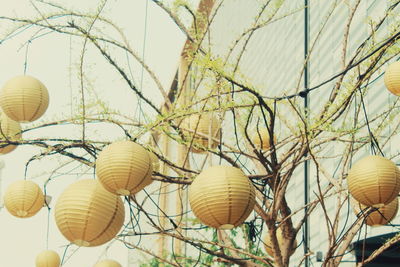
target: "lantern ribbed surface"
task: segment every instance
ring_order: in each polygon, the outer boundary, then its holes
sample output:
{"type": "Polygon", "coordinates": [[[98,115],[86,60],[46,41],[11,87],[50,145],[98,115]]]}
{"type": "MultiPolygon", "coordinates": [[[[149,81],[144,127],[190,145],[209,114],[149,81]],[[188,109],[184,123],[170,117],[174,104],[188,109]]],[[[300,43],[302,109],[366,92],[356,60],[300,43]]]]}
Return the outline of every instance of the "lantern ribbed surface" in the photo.
{"type": "Polygon", "coordinates": [[[101,184],[109,191],[115,194],[122,195],[131,195],[143,189],[151,178],[152,170],[152,163],[149,152],[141,146],[131,141],[118,141],[107,146],[100,152],[96,162],[96,174],[101,184]]]}
{"type": "MultiPolygon", "coordinates": [[[[269,234],[266,234],[264,240],[264,248],[267,253],[268,254],[273,257],[274,255],[273,253],[274,251],[272,247],[272,243],[271,238],[269,234]]],[[[276,235],[279,247],[282,247],[284,238],[282,232],[280,228],[277,228],[276,233],[276,235]]],[[[290,255],[291,255],[294,253],[297,246],[297,242],[298,241],[294,240],[292,248],[290,255]]]]}
{"type": "MultiPolygon", "coordinates": [[[[150,173],[149,174],[143,182],[143,185],[146,186],[147,186],[154,182],[153,181],[152,175],[154,171],[160,171],[160,162],[157,157],[153,152],[149,151],[148,152],[149,154],[152,167],[152,172],[150,173]]],[[[143,189],[141,187],[140,190],[136,190],[132,193],[140,192],[139,191],[143,189]]]]}
{"type": "Polygon", "coordinates": [[[92,179],[85,179],[76,182],[67,187],[58,199],[55,208],[55,218],[58,228],[65,238],[79,246],[85,246],[89,247],[101,245],[115,237],[120,230],[123,224],[125,215],[123,202],[120,197],[105,190],[100,183],[92,179]]]}
{"type": "Polygon", "coordinates": [[[149,153],[153,168],[153,171],[158,172],[160,171],[160,162],[159,158],[152,152],[150,151],[147,153],[149,153]]]}
{"type": "Polygon", "coordinates": [[[378,207],[388,204],[396,198],[400,190],[400,172],[397,166],[392,161],[380,156],[373,155],[365,157],[354,164],[349,171],[347,179],[348,187],[350,193],[354,199],[364,205],[378,207]]]}
{"type": "MultiPolygon", "coordinates": [[[[211,135],[212,140],[219,139],[220,133],[220,125],[218,120],[215,116],[210,113],[204,113],[202,114],[193,114],[183,119],[182,124],[184,134],[188,137],[186,137],[190,142],[193,138],[193,143],[206,148],[215,148],[219,143],[215,141],[211,141],[211,145],[209,145],[209,136],[211,135]]],[[[195,148],[192,144],[191,150],[196,153],[202,153],[205,151],[195,148]]]]}
{"type": "Polygon", "coordinates": [[[44,196],[42,191],[39,186],[35,183],[31,181],[25,180],[19,180],[9,185],[4,195],[4,204],[7,210],[14,216],[21,218],[26,218],[31,217],[37,213],[43,206],[44,202],[44,196]]]}
{"type": "Polygon", "coordinates": [[[389,65],[386,70],[384,76],[384,82],[387,89],[393,94],[399,96],[400,94],[400,62],[397,61],[389,65]]]}
{"type": "Polygon", "coordinates": [[[21,127],[19,123],[11,119],[2,112],[0,114],[0,139],[1,145],[0,150],[0,154],[5,154],[11,152],[18,146],[9,144],[10,145],[6,145],[7,140],[10,141],[17,141],[21,140],[22,135],[21,134],[21,127]]]}
{"type": "Polygon", "coordinates": [[[7,116],[16,121],[21,122],[31,122],[41,117],[47,109],[49,104],[49,95],[46,87],[40,81],[33,77],[25,75],[18,76],[11,79],[4,85],[0,93],[0,105],[7,116]]]}
{"type": "MultiPolygon", "coordinates": [[[[258,129],[254,129],[254,133],[252,134],[250,139],[255,146],[256,148],[260,148],[263,150],[269,150],[270,148],[270,136],[267,128],[260,128],[258,129]]],[[[274,136],[274,141],[276,144],[276,139],[274,136]]]]}
{"type": "Polygon", "coordinates": [[[108,259],[101,261],[94,265],[96,266],[93,267],[122,267],[121,264],[120,264],[116,261],[108,259]]]}
{"type": "Polygon", "coordinates": [[[38,254],[36,258],[36,267],[59,267],[60,265],[60,258],[58,254],[54,251],[50,250],[45,250],[38,254]]]}
{"type": "Polygon", "coordinates": [[[203,171],[197,176],[189,187],[189,200],[191,208],[195,216],[204,224],[215,228],[226,229],[230,229],[243,223],[249,215],[253,209],[255,204],[255,193],[254,186],[245,174],[238,168],[227,166],[213,166],[203,171]]]}
{"type": "Polygon", "coordinates": [[[396,217],[398,210],[398,198],[394,198],[396,199],[394,200],[388,204],[377,209],[369,213],[365,212],[364,210],[368,207],[357,202],[355,205],[354,210],[357,216],[364,216],[365,218],[365,222],[367,225],[374,226],[379,226],[388,224],[388,223],[396,217]]]}

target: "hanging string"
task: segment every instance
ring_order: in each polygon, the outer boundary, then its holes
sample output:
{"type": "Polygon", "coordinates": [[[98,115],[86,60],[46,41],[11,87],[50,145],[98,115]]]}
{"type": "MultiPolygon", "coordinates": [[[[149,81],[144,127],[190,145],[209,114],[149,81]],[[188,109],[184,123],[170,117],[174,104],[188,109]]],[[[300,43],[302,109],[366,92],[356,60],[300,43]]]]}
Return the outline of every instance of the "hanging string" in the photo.
{"type": "Polygon", "coordinates": [[[49,247],[49,240],[50,224],[50,210],[51,210],[49,206],[48,205],[47,201],[45,200],[46,202],[48,214],[47,212],[47,225],[46,240],[46,248],[48,251],[49,247]]]}
{"type": "Polygon", "coordinates": [[[29,39],[26,45],[25,55],[24,66],[24,74],[25,76],[27,71],[28,59],[29,47],[31,43],[31,39],[30,41],[29,39]]]}
{"type": "Polygon", "coordinates": [[[70,107],[71,119],[73,116],[73,100],[72,83],[72,35],[70,35],[69,38],[69,80],[70,98],[70,107]]]}
{"type": "Polygon", "coordinates": [[[63,253],[63,255],[61,261],[61,267],[63,265],[66,254],[68,249],[71,245],[73,243],[71,243],[67,245],[63,253]]]}
{"type": "MultiPolygon", "coordinates": [[[[137,90],[142,91],[143,87],[144,73],[144,67],[143,65],[145,61],[146,44],[147,36],[148,13],[148,1],[146,0],[145,10],[144,27],[143,41],[142,46],[143,44],[142,55],[142,59],[143,63],[141,67],[141,71],[140,88],[137,90]]],[[[145,120],[144,114],[141,103],[141,98],[139,97],[137,97],[138,104],[137,109],[135,113],[137,113],[137,112],[139,108],[138,122],[141,123],[141,116],[142,114],[145,120]]]]}
{"type": "Polygon", "coordinates": [[[381,149],[377,140],[373,134],[371,130],[367,113],[364,100],[363,95],[361,88],[359,88],[361,101],[362,106],[364,115],[366,121],[367,129],[369,133],[370,138],[371,150],[374,155],[376,155],[376,151],[375,148],[378,149],[379,153],[384,157],[384,154],[381,149]]]}
{"type": "Polygon", "coordinates": [[[48,202],[46,198],[47,195],[48,197],[47,190],[47,185],[50,180],[49,178],[45,183],[44,186],[44,190],[45,204],[47,208],[47,218],[46,241],[46,249],[50,248],[49,247],[49,238],[50,220],[50,211],[51,209],[48,202]]]}

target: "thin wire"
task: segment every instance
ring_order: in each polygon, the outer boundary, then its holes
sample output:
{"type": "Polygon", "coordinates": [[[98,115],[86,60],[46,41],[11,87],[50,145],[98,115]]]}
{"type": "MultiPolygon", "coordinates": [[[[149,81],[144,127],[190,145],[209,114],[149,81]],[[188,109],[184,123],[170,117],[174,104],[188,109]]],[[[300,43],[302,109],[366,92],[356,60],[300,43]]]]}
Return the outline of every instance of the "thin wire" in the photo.
{"type": "Polygon", "coordinates": [[[46,204],[48,206],[47,209],[48,213],[47,214],[47,225],[46,240],[46,248],[48,251],[49,247],[49,240],[50,224],[50,209],[51,211],[50,206],[49,208],[47,201],[46,204]]]}
{"type": "Polygon", "coordinates": [[[360,64],[372,56],[380,50],[385,46],[391,42],[394,41],[400,37],[400,32],[398,32],[390,38],[384,42],[374,50],[344,70],[336,74],[324,81],[317,85],[307,89],[299,92],[299,93],[288,95],[286,96],[276,97],[260,96],[263,98],[279,101],[284,100],[290,99],[296,97],[302,97],[306,96],[309,92],[313,91],[334,80],[342,75],[346,74],[346,73],[360,64]]]}
{"type": "Polygon", "coordinates": [[[69,42],[69,79],[70,97],[70,107],[71,119],[73,116],[73,100],[72,83],[72,35],[70,35],[69,42]]]}
{"type": "MultiPolygon", "coordinates": [[[[140,86],[139,91],[143,91],[144,70],[144,66],[143,65],[145,61],[145,58],[147,34],[148,14],[148,1],[146,0],[145,10],[144,27],[143,44],[142,42],[143,47],[142,52],[142,59],[143,63],[141,67],[141,73],[140,86]]],[[[138,97],[137,99],[138,103],[137,109],[139,109],[139,113],[138,117],[139,125],[141,122],[141,115],[142,113],[145,120],[144,114],[141,103],[141,98],[138,97]]]]}
{"type": "Polygon", "coordinates": [[[374,155],[376,155],[375,145],[378,150],[379,150],[380,154],[384,157],[384,154],[381,149],[379,145],[377,140],[371,131],[369,121],[366,109],[362,91],[361,92],[361,87],[359,90],[360,92],[361,102],[367,126],[367,129],[369,133],[370,137],[371,146],[371,150],[374,155]]]}
{"type": "Polygon", "coordinates": [[[28,62],[28,57],[29,47],[31,43],[31,39],[30,41],[29,39],[26,45],[25,55],[24,66],[24,75],[26,75],[28,62]]]}
{"type": "Polygon", "coordinates": [[[66,254],[68,249],[71,245],[73,243],[71,243],[67,245],[63,253],[63,255],[61,261],[61,265],[63,265],[66,254]]]}

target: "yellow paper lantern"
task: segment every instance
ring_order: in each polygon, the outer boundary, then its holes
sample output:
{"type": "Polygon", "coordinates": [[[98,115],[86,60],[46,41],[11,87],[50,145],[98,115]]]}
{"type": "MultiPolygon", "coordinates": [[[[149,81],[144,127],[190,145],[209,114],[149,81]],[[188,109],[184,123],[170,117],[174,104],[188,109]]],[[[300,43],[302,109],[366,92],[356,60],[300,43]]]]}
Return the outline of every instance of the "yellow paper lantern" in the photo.
{"type": "Polygon", "coordinates": [[[21,122],[31,122],[41,117],[47,109],[49,104],[49,95],[46,87],[40,81],[33,77],[25,75],[18,76],[11,79],[4,85],[0,93],[0,105],[7,116],[16,121],[21,122]]]}
{"type": "MultiPolygon", "coordinates": [[[[264,240],[264,246],[266,253],[273,257],[274,253],[274,251],[272,247],[272,242],[271,238],[269,234],[266,234],[264,240]]],[[[282,247],[284,239],[283,236],[282,232],[280,228],[277,228],[276,233],[276,235],[279,247],[282,247]]],[[[297,246],[297,242],[298,241],[294,240],[290,254],[291,255],[294,253],[297,246]]]]}
{"type": "Polygon", "coordinates": [[[54,251],[50,250],[45,250],[38,254],[36,258],[36,267],[59,267],[60,265],[60,258],[58,254],[54,251]]]}
{"type": "Polygon", "coordinates": [[[100,152],[96,162],[96,174],[101,184],[109,191],[115,194],[122,195],[131,195],[143,189],[151,178],[152,170],[152,162],[149,153],[142,146],[130,141],[119,141],[111,144],[106,147],[100,152]]]}
{"type": "Polygon", "coordinates": [[[19,123],[13,120],[8,117],[2,112],[0,114],[0,154],[5,154],[11,152],[18,146],[10,144],[7,144],[8,141],[17,141],[21,140],[21,127],[19,123]]]}
{"type": "Polygon", "coordinates": [[[400,190],[400,172],[397,166],[391,161],[383,157],[374,155],[365,157],[354,164],[350,170],[347,179],[349,191],[353,198],[362,204],[368,206],[380,207],[393,201],[397,196],[400,190]]]}
{"type": "Polygon", "coordinates": [[[101,245],[114,238],[121,228],[123,224],[125,215],[123,202],[120,197],[105,190],[97,180],[89,179],[84,179],[71,184],[60,196],[57,201],[55,208],[55,218],[58,228],[65,238],[79,246],[84,246],[89,247],[101,245]]]}
{"type": "Polygon", "coordinates": [[[120,264],[116,261],[108,259],[104,260],[103,260],[97,263],[94,267],[122,267],[121,264],[120,264]]]}
{"type": "MultiPolygon", "coordinates": [[[[255,146],[256,148],[260,148],[263,150],[269,150],[270,148],[270,136],[267,128],[260,128],[258,129],[256,128],[250,138],[252,142],[255,146]]],[[[274,135],[274,143],[276,143],[276,138],[274,135]]]]}
{"type": "Polygon", "coordinates": [[[21,218],[26,218],[31,217],[37,213],[43,206],[44,202],[44,196],[42,191],[39,186],[35,183],[31,181],[25,180],[19,180],[9,185],[5,193],[4,198],[4,204],[7,210],[14,216],[21,218]]]}
{"type": "Polygon", "coordinates": [[[222,229],[230,229],[243,223],[249,215],[253,209],[255,204],[255,190],[253,185],[247,176],[238,168],[227,166],[213,166],[203,171],[197,176],[189,187],[189,200],[191,208],[196,217],[203,223],[212,227],[222,229]]]}
{"type": "Polygon", "coordinates": [[[193,141],[192,145],[191,150],[196,153],[203,153],[204,151],[193,146],[195,144],[202,147],[209,148],[216,148],[219,142],[215,141],[215,139],[219,139],[220,135],[220,125],[218,120],[215,116],[210,113],[203,113],[201,114],[193,114],[187,117],[182,120],[183,133],[185,134],[188,141],[193,141]],[[210,136],[212,141],[209,145],[210,136]]]}
{"type": "Polygon", "coordinates": [[[367,206],[357,203],[354,204],[354,212],[355,212],[357,216],[361,216],[365,217],[365,222],[367,225],[374,226],[386,225],[387,224],[393,219],[396,217],[398,210],[398,198],[394,198],[396,199],[394,200],[388,204],[379,208],[378,209],[368,213],[365,211],[367,207],[367,206]]]}
{"type": "Polygon", "coordinates": [[[399,63],[398,61],[393,63],[388,66],[385,72],[384,78],[384,82],[387,89],[393,94],[399,96],[400,94],[400,61],[399,63]]]}

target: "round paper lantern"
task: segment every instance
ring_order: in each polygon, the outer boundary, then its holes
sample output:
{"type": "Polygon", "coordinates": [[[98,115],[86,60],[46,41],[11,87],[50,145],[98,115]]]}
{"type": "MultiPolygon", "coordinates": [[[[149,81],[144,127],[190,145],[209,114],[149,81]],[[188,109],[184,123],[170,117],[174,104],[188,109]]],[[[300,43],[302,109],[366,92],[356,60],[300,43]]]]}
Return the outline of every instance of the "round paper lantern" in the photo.
{"type": "Polygon", "coordinates": [[[48,108],[49,100],[49,95],[47,89],[40,81],[33,77],[25,75],[18,76],[11,79],[4,85],[0,93],[0,105],[7,116],[16,121],[21,122],[31,122],[41,117],[48,108]]]}
{"type": "Polygon", "coordinates": [[[7,210],[14,216],[21,218],[25,218],[30,217],[34,215],[43,207],[44,201],[44,196],[42,191],[39,186],[35,183],[31,181],[25,180],[19,180],[9,185],[5,193],[4,198],[4,204],[7,210]]]}
{"type": "MultiPolygon", "coordinates": [[[[274,254],[273,251],[271,238],[269,234],[266,234],[264,240],[264,246],[266,253],[273,257],[274,254]]],[[[276,233],[277,240],[280,247],[283,245],[283,240],[284,240],[282,232],[280,228],[277,228],[276,233]]],[[[291,252],[290,253],[291,256],[294,252],[297,246],[297,242],[298,241],[294,240],[291,252]]]]}
{"type": "Polygon", "coordinates": [[[214,228],[225,229],[230,229],[243,223],[249,215],[253,209],[255,204],[255,190],[253,185],[246,175],[238,168],[227,166],[213,166],[203,171],[197,176],[189,187],[189,200],[191,208],[195,216],[203,223],[214,228]]]}
{"type": "Polygon", "coordinates": [[[12,141],[17,141],[21,140],[21,127],[19,123],[13,120],[8,117],[2,112],[0,114],[0,154],[5,154],[10,152],[14,150],[17,146],[15,145],[7,144],[7,140],[12,141]]]}
{"type": "Polygon", "coordinates": [[[350,170],[347,179],[349,191],[353,198],[362,204],[368,206],[380,207],[384,205],[388,204],[396,198],[400,190],[400,172],[397,166],[391,161],[383,157],[374,155],[365,157],[354,164],[350,170]]]}
{"type": "Polygon", "coordinates": [[[58,199],[55,208],[55,218],[58,228],[65,238],[77,245],[89,247],[101,245],[114,238],[121,228],[123,224],[125,215],[123,202],[120,197],[105,190],[100,183],[92,179],[85,179],[76,182],[67,187],[58,199]]]}
{"type": "Polygon", "coordinates": [[[94,267],[122,267],[118,262],[113,260],[107,259],[108,260],[103,260],[97,263],[94,267]]]}
{"type": "MultiPolygon", "coordinates": [[[[267,128],[258,128],[260,129],[255,129],[250,139],[255,146],[256,148],[260,148],[263,150],[269,150],[270,148],[270,136],[267,128]]],[[[274,143],[276,143],[276,139],[274,135],[274,143]]]]}
{"type": "Polygon", "coordinates": [[[396,199],[394,200],[388,204],[379,208],[378,209],[368,213],[364,210],[368,207],[359,203],[355,203],[354,208],[354,210],[357,216],[361,216],[365,217],[365,222],[367,225],[374,226],[386,225],[387,224],[393,219],[394,219],[397,214],[398,210],[398,198],[394,198],[396,199]]]}
{"type": "Polygon", "coordinates": [[[196,153],[201,153],[206,152],[200,149],[194,148],[193,143],[203,147],[210,148],[216,148],[219,142],[213,141],[209,145],[209,136],[211,135],[212,140],[219,139],[220,135],[220,127],[218,119],[210,113],[205,113],[201,114],[193,114],[187,117],[182,120],[183,132],[190,143],[193,139],[191,150],[196,153]]]}
{"type": "Polygon", "coordinates": [[[131,195],[143,189],[151,178],[152,170],[152,163],[148,151],[141,146],[131,141],[118,141],[107,146],[100,152],[96,162],[96,174],[101,184],[109,191],[115,194],[122,195],[131,195]]]}
{"type": "Polygon", "coordinates": [[[386,70],[384,76],[384,82],[387,89],[393,94],[399,96],[400,94],[400,62],[397,61],[389,65],[386,70]]]}
{"type": "Polygon", "coordinates": [[[50,250],[45,250],[38,254],[36,258],[36,267],[59,267],[60,265],[60,258],[58,254],[54,251],[50,250]]]}

